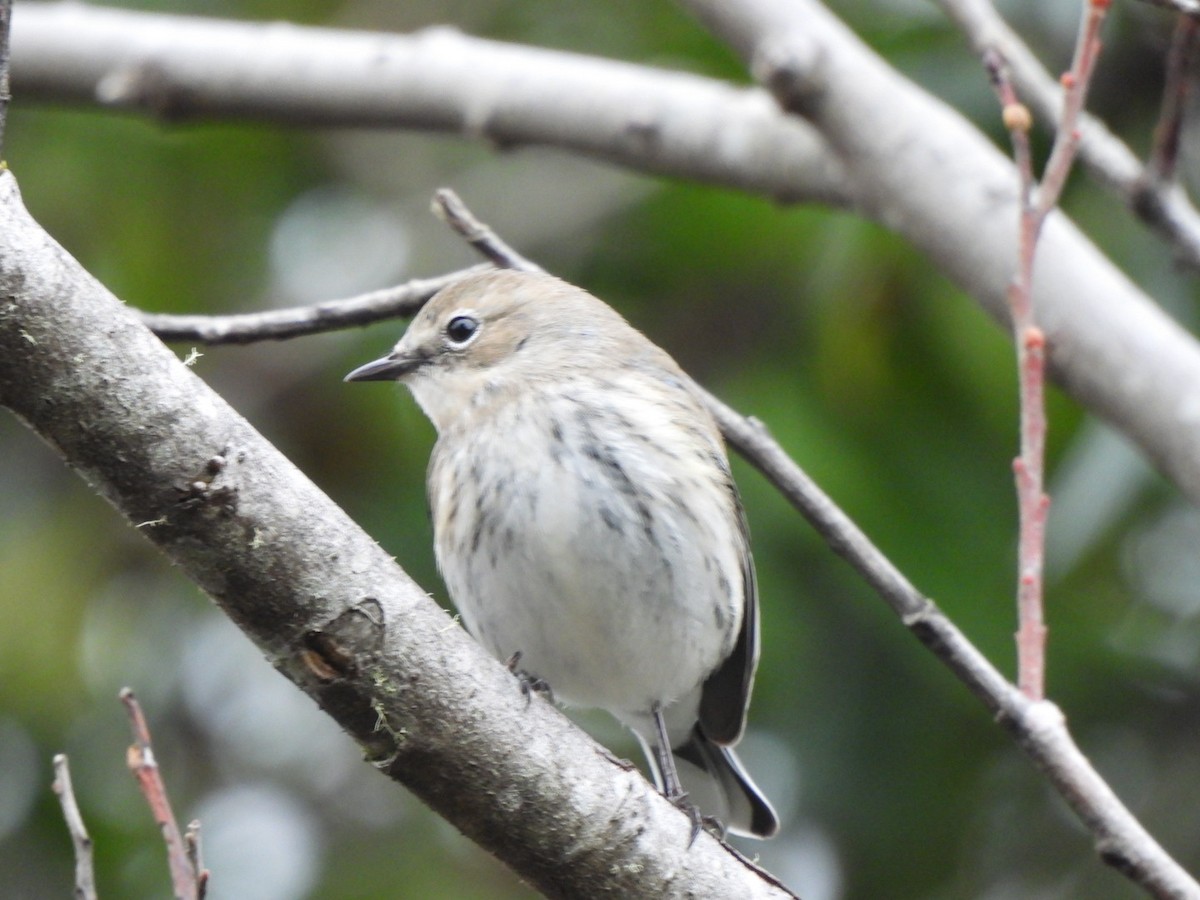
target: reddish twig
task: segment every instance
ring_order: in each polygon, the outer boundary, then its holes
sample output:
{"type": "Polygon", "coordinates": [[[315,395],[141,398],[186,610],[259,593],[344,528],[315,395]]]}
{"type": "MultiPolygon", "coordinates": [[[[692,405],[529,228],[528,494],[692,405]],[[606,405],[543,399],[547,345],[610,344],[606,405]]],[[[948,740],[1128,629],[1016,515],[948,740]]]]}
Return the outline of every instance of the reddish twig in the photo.
{"type": "Polygon", "coordinates": [[[124,687],[119,695],[129,714],[134,740],[127,753],[127,763],[150,807],[166,845],[174,895],[179,900],[202,900],[208,873],[201,873],[194,864],[194,857],[182,835],[170,806],[168,796],[153,752],[149,730],[143,713],[132,691],[124,687]]]}
{"type": "Polygon", "coordinates": [[[1050,500],[1044,489],[1046,423],[1045,404],[1045,370],[1046,336],[1037,323],[1032,290],[1037,243],[1047,217],[1056,206],[1077,153],[1080,139],[1079,122],[1102,43],[1098,33],[1111,0],[1089,0],[1084,10],[1071,69],[1061,77],[1064,90],[1063,108],[1055,140],[1039,186],[1034,174],[1029,139],[1032,116],[1019,100],[1002,57],[994,50],[985,54],[984,61],[1001,104],[1004,124],[1010,133],[1020,181],[1018,268],[1008,291],[1017,356],[1021,414],[1021,450],[1013,465],[1019,506],[1018,581],[1018,684],[1025,695],[1036,700],[1044,697],[1046,628],[1044,620],[1043,586],[1045,531],[1050,500]]]}
{"type": "Polygon", "coordinates": [[[71,779],[68,759],[65,754],[56,754],[52,760],[55,774],[52,789],[59,798],[65,820],[73,843],[75,858],[75,884],[73,896],[78,900],[97,900],[93,861],[93,842],[88,833],[76,800],[71,779]]]}
{"type": "Polygon", "coordinates": [[[201,838],[201,824],[199,820],[191,820],[184,835],[188,858],[193,870],[197,873],[198,887],[198,900],[205,900],[210,873],[203,865],[201,838]]]}
{"type": "Polygon", "coordinates": [[[1063,94],[1063,108],[1050,158],[1047,162],[1039,191],[1037,207],[1041,223],[1057,203],[1076,156],[1080,140],[1080,120],[1095,67],[1102,46],[1100,30],[1112,0],[1086,0],[1071,68],[1062,76],[1063,94]]]}
{"type": "Polygon", "coordinates": [[[1196,18],[1181,13],[1177,20],[1167,58],[1165,84],[1158,122],[1154,130],[1153,145],[1146,168],[1146,180],[1154,188],[1160,188],[1174,180],[1177,166],[1179,145],[1184,112],[1192,85],[1191,73],[1200,25],[1196,18]]]}

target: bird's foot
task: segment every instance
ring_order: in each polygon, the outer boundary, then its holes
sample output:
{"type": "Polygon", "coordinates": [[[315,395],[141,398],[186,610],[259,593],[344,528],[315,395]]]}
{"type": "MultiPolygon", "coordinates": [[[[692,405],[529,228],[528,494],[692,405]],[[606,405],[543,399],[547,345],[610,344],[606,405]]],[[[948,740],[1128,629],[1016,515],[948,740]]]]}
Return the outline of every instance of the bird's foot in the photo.
{"type": "Polygon", "coordinates": [[[550,685],[545,679],[519,667],[520,660],[522,656],[521,651],[517,651],[506,661],[506,666],[513,675],[518,679],[521,691],[526,700],[526,706],[531,702],[533,694],[542,694],[549,702],[554,703],[553,692],[550,685]]]}

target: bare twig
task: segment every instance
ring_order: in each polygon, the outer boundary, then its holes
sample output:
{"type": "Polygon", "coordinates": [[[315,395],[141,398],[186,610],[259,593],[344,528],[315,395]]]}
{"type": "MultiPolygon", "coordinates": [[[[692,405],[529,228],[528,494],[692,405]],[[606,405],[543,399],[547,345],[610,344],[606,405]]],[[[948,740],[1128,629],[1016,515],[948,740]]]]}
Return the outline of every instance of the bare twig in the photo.
{"type": "Polygon", "coordinates": [[[143,323],[165,341],[196,341],[210,345],[251,343],[267,340],[280,340],[334,330],[367,325],[381,320],[412,315],[436,292],[450,283],[490,267],[482,265],[431,278],[413,280],[401,285],[345,299],[328,301],[309,306],[221,316],[160,314],[140,312],[143,323]]]}
{"type": "Polygon", "coordinates": [[[166,846],[174,896],[179,900],[200,900],[202,894],[200,874],[195,868],[187,846],[172,811],[166,789],[153,751],[149,729],[143,711],[130,688],[123,688],[119,695],[129,714],[134,740],[127,753],[127,764],[136,779],[158,825],[166,846]]]}
{"type": "Polygon", "coordinates": [[[1111,789],[1074,742],[1060,709],[1048,700],[1034,700],[1014,687],[928,597],[924,596],[835,503],[800,469],[758,421],[743,417],[715,398],[707,395],[708,404],[729,443],[779,490],[833,549],[857,571],[900,618],[903,624],[981,701],[1041,771],[1092,834],[1098,852],[1105,861],[1159,898],[1200,898],[1200,886],[1161,847],[1111,789]]]}
{"type": "Polygon", "coordinates": [[[93,843],[82,817],[73,789],[67,755],[58,753],[53,759],[55,777],[51,788],[59,798],[65,821],[73,843],[75,859],[75,877],[74,900],[97,900],[93,860],[93,843]]]}
{"type": "Polygon", "coordinates": [[[1080,123],[1097,58],[1101,49],[1100,30],[1112,0],[1085,0],[1071,68],[1060,79],[1064,88],[1062,113],[1058,123],[1051,155],[1047,162],[1038,194],[1038,212],[1042,221],[1057,204],[1079,148],[1081,140],[1080,123]]]}
{"type": "Polygon", "coordinates": [[[1146,178],[1152,189],[1159,190],[1175,179],[1183,117],[1192,85],[1192,66],[1194,62],[1200,24],[1194,16],[1180,15],[1177,19],[1167,60],[1163,98],[1158,122],[1154,130],[1154,141],[1146,168],[1146,178]]]}
{"type": "Polygon", "coordinates": [[[1081,141],[1078,125],[1100,48],[1099,31],[1110,0],[1090,0],[1085,6],[1071,69],[1063,77],[1063,111],[1040,186],[1034,176],[1029,139],[1031,116],[1016,95],[1005,60],[995,48],[984,52],[984,63],[1001,104],[1004,123],[1010,131],[1020,186],[1018,264],[1008,292],[1020,390],[1020,453],[1013,465],[1019,505],[1018,579],[1018,680],[1021,690],[1034,701],[1045,697],[1045,664],[1044,583],[1045,532],[1050,500],[1044,490],[1046,433],[1045,392],[1046,337],[1037,320],[1033,302],[1033,277],[1038,241],[1048,214],[1056,207],[1081,141]]]}
{"type": "Polygon", "coordinates": [[[435,192],[432,204],[432,211],[482,255],[498,267],[533,272],[543,271],[541,267],[526,258],[500,239],[490,227],[476,218],[455,192],[449,188],[440,188],[435,192]]]}
{"type": "Polygon", "coordinates": [[[995,52],[985,53],[984,62],[1001,104],[1003,120],[1010,132],[1020,187],[1018,265],[1008,292],[1016,351],[1020,399],[1020,453],[1013,465],[1019,504],[1018,578],[1017,600],[1019,624],[1016,639],[1018,655],[1018,684],[1031,700],[1044,697],[1045,650],[1046,634],[1043,611],[1044,536],[1049,500],[1043,489],[1046,422],[1044,403],[1044,377],[1045,335],[1035,321],[1032,297],[1032,280],[1037,241],[1048,210],[1044,203],[1051,192],[1046,190],[1038,200],[1029,140],[1030,116],[1015,94],[1004,60],[995,52]]]}
{"type": "Polygon", "coordinates": [[[204,900],[210,877],[209,871],[204,867],[203,860],[201,834],[201,824],[199,820],[192,820],[188,825],[184,835],[188,859],[193,870],[198,875],[198,900],[204,900]]]}
{"type": "Polygon", "coordinates": [[[406,35],[148,13],[85,4],[25,3],[15,20],[14,75],[23,100],[98,103],[168,120],[248,118],[256,121],[327,127],[410,128],[450,133],[495,147],[551,146],[647,172],[728,184],[790,202],[803,199],[845,206],[850,202],[839,163],[813,131],[801,123],[782,123],[758,91],[736,87],[716,79],[602,58],[484,40],[442,26],[406,35]]]}

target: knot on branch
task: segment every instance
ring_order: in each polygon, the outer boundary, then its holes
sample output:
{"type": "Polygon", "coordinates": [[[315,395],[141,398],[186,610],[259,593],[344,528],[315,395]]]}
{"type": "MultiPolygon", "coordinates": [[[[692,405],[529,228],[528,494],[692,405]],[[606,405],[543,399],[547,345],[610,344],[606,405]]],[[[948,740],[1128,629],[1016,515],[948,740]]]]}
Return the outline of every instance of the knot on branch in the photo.
{"type": "Polygon", "coordinates": [[[346,610],[324,625],[305,634],[302,640],[303,646],[298,653],[300,661],[311,676],[321,683],[329,683],[355,677],[367,667],[367,663],[375,656],[382,644],[384,628],[384,618],[381,604],[374,598],[366,598],[357,605],[346,610]]]}
{"type": "Polygon", "coordinates": [[[189,91],[173,80],[165,64],[155,60],[142,60],[110,71],[96,83],[95,92],[96,101],[106,106],[144,110],[165,121],[175,121],[183,119],[194,112],[196,101],[189,91]]]}
{"type": "Polygon", "coordinates": [[[752,58],[750,68],[754,78],[767,87],[784,110],[809,118],[813,116],[825,94],[826,53],[822,46],[803,33],[793,32],[765,40],[758,46],[752,58]]]}

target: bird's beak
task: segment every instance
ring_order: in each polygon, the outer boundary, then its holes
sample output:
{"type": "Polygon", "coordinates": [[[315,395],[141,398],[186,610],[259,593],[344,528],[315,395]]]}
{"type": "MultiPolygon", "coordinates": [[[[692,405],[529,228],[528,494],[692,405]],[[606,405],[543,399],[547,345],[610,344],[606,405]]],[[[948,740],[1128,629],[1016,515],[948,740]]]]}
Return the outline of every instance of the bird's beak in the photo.
{"type": "Polygon", "coordinates": [[[416,369],[423,360],[417,358],[399,355],[394,352],[387,356],[365,364],[353,370],[344,377],[345,382],[397,380],[416,369]]]}

